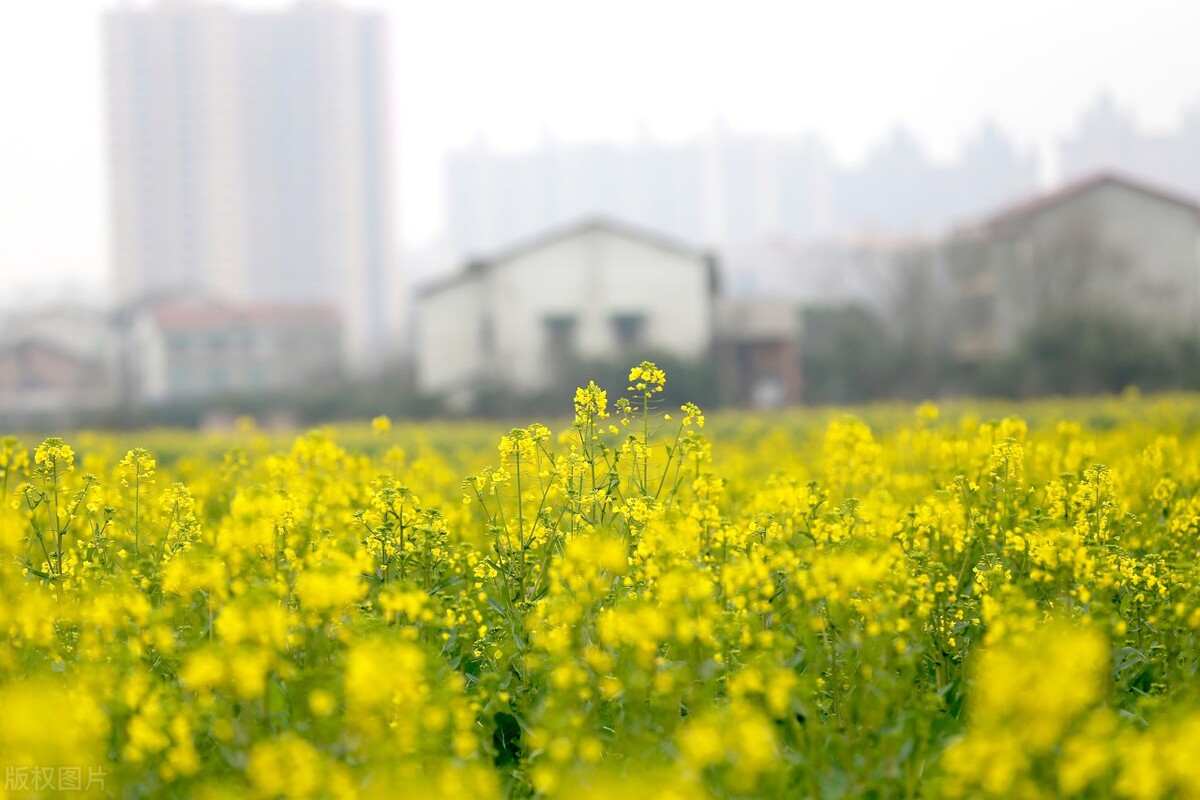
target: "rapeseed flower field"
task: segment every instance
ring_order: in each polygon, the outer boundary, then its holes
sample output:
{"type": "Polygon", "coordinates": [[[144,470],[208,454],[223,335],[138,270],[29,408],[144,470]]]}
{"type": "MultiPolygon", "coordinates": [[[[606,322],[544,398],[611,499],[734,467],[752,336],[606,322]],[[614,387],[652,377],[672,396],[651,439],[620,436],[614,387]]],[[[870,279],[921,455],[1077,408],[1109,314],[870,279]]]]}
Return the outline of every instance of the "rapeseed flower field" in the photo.
{"type": "Polygon", "coordinates": [[[1200,797],[1200,398],[1183,396],[1025,405],[811,412],[771,417],[717,416],[660,402],[667,375],[646,362],[632,369],[628,386],[579,388],[572,420],[554,430],[536,423],[497,435],[480,426],[410,428],[379,418],[369,428],[313,431],[287,443],[248,429],[224,440],[179,433],[148,434],[136,449],[94,432],[35,443],[0,437],[0,759],[6,796],[367,797],[949,797],[1200,797]]]}

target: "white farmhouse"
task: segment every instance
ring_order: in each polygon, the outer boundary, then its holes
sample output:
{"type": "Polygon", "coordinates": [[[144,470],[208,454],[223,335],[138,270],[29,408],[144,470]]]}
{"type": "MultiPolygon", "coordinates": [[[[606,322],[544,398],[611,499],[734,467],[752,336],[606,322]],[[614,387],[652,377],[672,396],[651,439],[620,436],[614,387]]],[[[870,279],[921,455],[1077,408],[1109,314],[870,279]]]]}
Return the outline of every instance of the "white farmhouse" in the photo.
{"type": "Polygon", "coordinates": [[[561,368],[574,360],[638,359],[650,353],[697,360],[709,354],[713,335],[713,301],[716,281],[714,261],[705,254],[659,236],[599,218],[559,230],[485,260],[470,263],[461,274],[423,288],[416,305],[416,364],[420,391],[444,396],[453,407],[466,408],[482,388],[500,388],[521,393],[547,389],[561,368]]]}
{"type": "Polygon", "coordinates": [[[1101,311],[1124,315],[1155,334],[1200,337],[1200,208],[1192,201],[1125,178],[1101,174],[997,213],[982,224],[957,232],[945,245],[946,261],[960,297],[954,348],[960,358],[969,361],[1015,348],[1021,335],[1039,321],[1082,312],[1101,311]]]}

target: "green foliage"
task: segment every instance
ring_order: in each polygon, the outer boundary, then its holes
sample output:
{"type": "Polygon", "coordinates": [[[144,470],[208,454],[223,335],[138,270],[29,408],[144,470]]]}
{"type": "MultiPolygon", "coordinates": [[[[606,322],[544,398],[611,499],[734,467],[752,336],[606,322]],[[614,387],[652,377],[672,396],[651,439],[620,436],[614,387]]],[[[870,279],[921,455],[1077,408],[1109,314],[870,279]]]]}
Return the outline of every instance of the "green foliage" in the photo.
{"type": "Polygon", "coordinates": [[[985,364],[976,389],[977,393],[1001,396],[1026,397],[1050,395],[1082,395],[1119,392],[1131,386],[1146,390],[1193,389],[1200,386],[1200,342],[1193,339],[1156,337],[1144,326],[1125,316],[1101,312],[1081,312],[1041,319],[1021,338],[1013,355],[994,359],[985,364]]]}
{"type": "Polygon", "coordinates": [[[805,314],[802,350],[804,401],[811,404],[841,404],[865,402],[895,396],[899,372],[895,353],[900,349],[889,336],[876,316],[867,310],[857,307],[812,309],[805,314]]]}
{"type": "MultiPolygon", "coordinates": [[[[475,416],[497,418],[512,418],[530,415],[552,418],[564,416],[568,410],[562,402],[577,386],[584,386],[592,379],[602,386],[618,387],[627,382],[629,358],[607,360],[574,359],[558,366],[546,389],[533,393],[524,393],[498,387],[485,387],[477,396],[470,412],[475,416]]],[[[719,403],[718,380],[712,359],[688,360],[657,353],[637,354],[633,360],[647,359],[660,365],[672,378],[660,399],[666,406],[677,406],[690,400],[705,407],[716,408],[719,403]]]]}

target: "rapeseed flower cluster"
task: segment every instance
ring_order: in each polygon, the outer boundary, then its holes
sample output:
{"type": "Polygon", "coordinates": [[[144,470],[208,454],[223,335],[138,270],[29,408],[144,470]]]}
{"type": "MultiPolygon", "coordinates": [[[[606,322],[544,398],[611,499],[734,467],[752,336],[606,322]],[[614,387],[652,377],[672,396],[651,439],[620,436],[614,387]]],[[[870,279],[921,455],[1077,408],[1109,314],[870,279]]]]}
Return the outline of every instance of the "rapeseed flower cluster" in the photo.
{"type": "Polygon", "coordinates": [[[36,770],[66,767],[105,778],[72,789],[72,796],[327,797],[1110,797],[1134,800],[1200,796],[1200,693],[1200,430],[1195,396],[1021,406],[1022,418],[966,407],[879,408],[848,415],[711,416],[692,403],[664,409],[666,374],[646,361],[633,368],[623,393],[581,386],[561,431],[535,422],[497,437],[481,426],[412,428],[381,417],[360,428],[312,431],[286,443],[245,425],[227,439],[160,432],[131,450],[95,432],[29,444],[0,435],[0,760],[14,778],[6,794],[34,797],[36,770]]]}

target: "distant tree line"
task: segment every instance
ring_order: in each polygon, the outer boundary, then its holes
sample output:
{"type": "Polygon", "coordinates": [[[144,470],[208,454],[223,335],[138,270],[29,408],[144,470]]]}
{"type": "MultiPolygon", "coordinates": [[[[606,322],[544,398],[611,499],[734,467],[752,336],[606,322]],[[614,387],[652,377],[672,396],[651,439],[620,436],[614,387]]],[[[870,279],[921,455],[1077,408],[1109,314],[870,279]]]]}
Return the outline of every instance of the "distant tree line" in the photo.
{"type": "MultiPolygon", "coordinates": [[[[973,396],[1021,399],[1042,396],[1118,393],[1132,386],[1144,391],[1200,390],[1200,338],[1158,336],[1129,316],[1101,308],[1065,307],[1040,315],[1009,351],[967,363],[957,357],[934,309],[917,305],[906,318],[854,306],[806,310],[800,359],[805,405],[857,404],[878,401],[973,396]]],[[[244,415],[300,426],[345,420],[362,420],[384,413],[395,418],[426,419],[448,415],[444,399],[418,392],[411,368],[397,367],[373,378],[334,380],[276,394],[234,395],[146,408],[121,408],[83,419],[83,425],[119,429],[159,426],[191,427],[244,415]]],[[[666,412],[689,400],[711,410],[723,405],[715,360],[689,361],[661,354],[641,354],[617,361],[573,360],[557,365],[547,386],[538,392],[520,392],[498,386],[479,387],[471,407],[457,411],[458,416],[518,419],[559,419],[571,416],[574,388],[593,380],[610,392],[610,407],[626,390],[629,366],[645,357],[665,368],[669,379],[658,406],[666,412]]]]}
{"type": "Polygon", "coordinates": [[[878,400],[960,396],[1020,398],[1118,393],[1132,386],[1145,391],[1200,390],[1200,338],[1181,336],[1162,337],[1128,316],[1112,310],[1063,309],[1060,313],[1041,315],[1020,337],[1012,350],[967,363],[953,355],[949,339],[933,340],[889,331],[878,315],[860,308],[815,311],[806,316],[806,336],[803,350],[804,400],[810,404],[864,403],[878,400]]]}
{"type": "Polygon", "coordinates": [[[221,419],[232,420],[242,415],[302,426],[330,422],[369,419],[382,413],[394,418],[425,419],[449,416],[548,420],[572,417],[574,389],[593,380],[609,391],[610,409],[625,392],[630,367],[644,359],[655,361],[669,375],[665,391],[655,399],[656,406],[663,410],[677,409],[684,401],[696,402],[706,409],[719,406],[718,379],[711,360],[691,361],[660,354],[638,354],[619,361],[576,359],[557,365],[546,388],[535,392],[521,392],[501,387],[480,386],[470,407],[450,414],[443,398],[419,393],[411,367],[398,366],[372,378],[335,380],[275,393],[228,395],[147,407],[116,409],[86,418],[84,426],[117,429],[156,427],[195,427],[221,419]]]}

